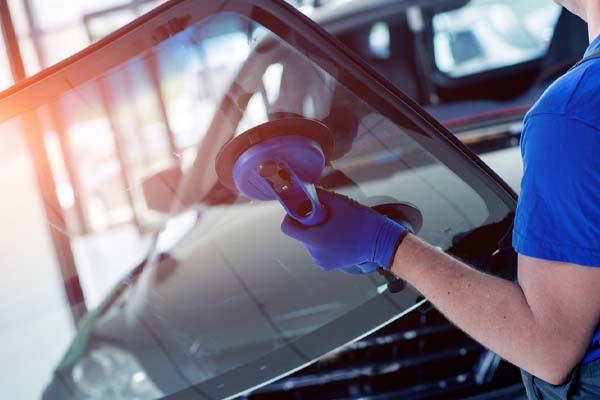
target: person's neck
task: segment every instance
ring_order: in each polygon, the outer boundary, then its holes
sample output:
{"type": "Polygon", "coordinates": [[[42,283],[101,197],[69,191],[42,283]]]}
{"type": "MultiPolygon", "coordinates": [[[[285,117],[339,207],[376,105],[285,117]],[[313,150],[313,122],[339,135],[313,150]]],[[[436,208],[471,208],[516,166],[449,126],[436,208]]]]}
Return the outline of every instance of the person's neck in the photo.
{"type": "Polygon", "coordinates": [[[596,39],[600,34],[600,2],[596,1],[590,3],[591,9],[588,10],[587,23],[588,21],[588,30],[590,43],[596,39]]]}

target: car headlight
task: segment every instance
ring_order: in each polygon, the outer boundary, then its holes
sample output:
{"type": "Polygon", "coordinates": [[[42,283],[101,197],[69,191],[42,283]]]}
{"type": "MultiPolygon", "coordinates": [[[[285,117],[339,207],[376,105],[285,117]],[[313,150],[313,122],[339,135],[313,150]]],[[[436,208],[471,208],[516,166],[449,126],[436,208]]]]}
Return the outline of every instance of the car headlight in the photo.
{"type": "Polygon", "coordinates": [[[148,400],[160,398],[164,395],[149,378],[134,356],[123,350],[109,345],[100,345],[87,352],[81,359],[77,361],[72,370],[72,378],[78,392],[87,399],[118,400],[148,400]]]}

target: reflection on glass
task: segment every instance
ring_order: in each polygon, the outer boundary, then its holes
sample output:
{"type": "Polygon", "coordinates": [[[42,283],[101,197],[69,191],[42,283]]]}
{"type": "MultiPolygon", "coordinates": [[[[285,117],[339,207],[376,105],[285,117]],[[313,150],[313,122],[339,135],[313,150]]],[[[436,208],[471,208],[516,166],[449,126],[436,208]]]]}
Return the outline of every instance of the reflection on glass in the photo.
{"type": "MultiPolygon", "coordinates": [[[[339,66],[326,61],[327,70],[310,59],[316,56],[308,50],[298,50],[257,23],[235,13],[222,12],[192,26],[97,79],[74,88],[55,103],[40,108],[35,115],[60,118],[67,140],[53,148],[72,161],[53,166],[61,203],[83,227],[78,240],[97,243],[96,263],[112,252],[128,258],[155,240],[153,235],[167,220],[166,229],[156,237],[160,247],[150,249],[148,260],[103,302],[103,306],[88,316],[76,342],[58,368],[58,375],[79,393],[126,393],[131,383],[140,386],[143,393],[173,393],[192,387],[212,398],[232,396],[297,369],[411,310],[418,294],[411,288],[390,296],[381,277],[321,273],[300,244],[284,236],[279,228],[284,212],[277,202],[252,203],[218,183],[215,171],[215,155],[228,140],[261,123],[291,116],[317,119],[327,126],[335,138],[334,152],[318,184],[372,206],[387,204],[410,206],[423,214],[423,226],[417,234],[432,244],[446,250],[477,227],[503,220],[508,212],[483,183],[466,171],[463,160],[442,155],[444,147],[426,133],[404,126],[401,114],[392,119],[352,90],[339,66]],[[138,238],[139,249],[125,248],[131,235],[138,238]],[[107,378],[100,385],[93,370],[97,366],[107,378]],[[169,205],[170,213],[153,205],[158,202],[169,205]]],[[[107,274],[97,263],[83,273],[82,280],[98,284],[107,274]]],[[[55,378],[48,387],[48,398],[54,398],[62,381],[55,378]]]]}

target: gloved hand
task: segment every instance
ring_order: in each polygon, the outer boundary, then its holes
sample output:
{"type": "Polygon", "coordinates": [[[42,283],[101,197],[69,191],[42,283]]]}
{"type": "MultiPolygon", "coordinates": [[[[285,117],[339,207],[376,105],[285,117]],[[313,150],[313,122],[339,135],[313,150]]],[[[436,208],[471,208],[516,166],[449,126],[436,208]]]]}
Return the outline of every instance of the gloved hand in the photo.
{"type": "Polygon", "coordinates": [[[300,224],[291,217],[286,216],[281,226],[281,230],[286,235],[302,242],[318,266],[325,271],[341,269],[349,273],[365,274],[375,271],[378,266],[389,269],[400,241],[407,233],[406,229],[401,225],[367,207],[360,204],[342,195],[318,189],[317,193],[320,200],[327,210],[328,216],[324,223],[313,227],[307,227],[300,224]]]}

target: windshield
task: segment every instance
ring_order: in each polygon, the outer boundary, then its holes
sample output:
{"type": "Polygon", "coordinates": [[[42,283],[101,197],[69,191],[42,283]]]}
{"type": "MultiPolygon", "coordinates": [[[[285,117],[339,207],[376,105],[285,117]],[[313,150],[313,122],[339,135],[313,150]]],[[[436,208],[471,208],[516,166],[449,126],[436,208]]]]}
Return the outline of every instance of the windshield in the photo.
{"type": "MultiPolygon", "coordinates": [[[[507,220],[511,211],[507,201],[491,181],[431,129],[405,110],[399,110],[309,41],[279,25],[271,30],[262,25],[259,12],[252,20],[243,12],[220,11],[165,37],[154,47],[91,80],[75,86],[57,99],[2,124],[2,131],[25,129],[46,139],[61,212],[66,216],[65,230],[46,217],[52,231],[70,239],[77,266],[73,276],[82,282],[81,298],[90,311],[75,330],[64,318],[77,302],[66,292],[71,307],[60,297],[47,304],[62,319],[58,350],[43,365],[46,398],[124,399],[129,398],[155,398],[169,394],[195,394],[201,398],[230,398],[289,373],[407,313],[420,304],[419,294],[409,286],[399,293],[390,293],[383,277],[325,273],[316,268],[302,246],[279,232],[285,210],[275,201],[252,201],[220,183],[215,170],[216,155],[227,141],[260,124],[291,117],[320,121],[335,138],[331,155],[316,185],[343,193],[394,218],[408,220],[421,238],[447,251],[476,229],[507,220]],[[63,133],[48,127],[52,116],[63,121],[63,133]],[[71,167],[63,161],[70,145],[71,167]]],[[[41,334],[22,326],[35,340],[41,334]]]]}

